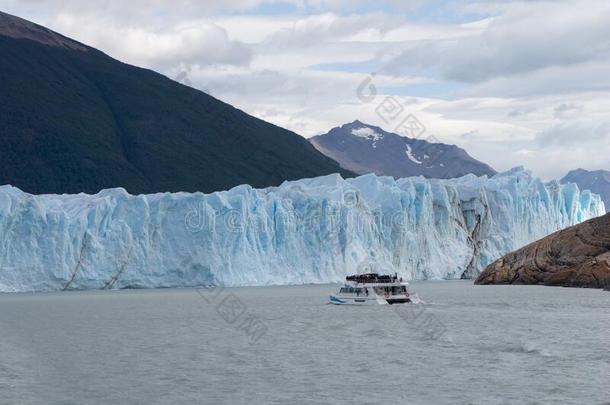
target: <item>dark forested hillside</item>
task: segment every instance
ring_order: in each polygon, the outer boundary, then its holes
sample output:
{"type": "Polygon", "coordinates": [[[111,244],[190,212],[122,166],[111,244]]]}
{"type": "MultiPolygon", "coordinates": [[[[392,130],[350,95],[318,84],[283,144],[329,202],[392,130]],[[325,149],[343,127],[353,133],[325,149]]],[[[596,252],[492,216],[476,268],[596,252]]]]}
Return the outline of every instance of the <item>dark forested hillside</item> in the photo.
{"type": "Polygon", "coordinates": [[[163,191],[215,191],[246,183],[259,187],[276,185],[285,180],[322,175],[337,172],[350,176],[336,162],[324,156],[300,136],[251,116],[202,92],[180,84],[152,71],[124,64],[98,51],[19,18],[0,13],[0,184],[11,184],[31,193],[59,193],[96,192],[103,188],[122,187],[133,193],[147,193],[163,191]]]}

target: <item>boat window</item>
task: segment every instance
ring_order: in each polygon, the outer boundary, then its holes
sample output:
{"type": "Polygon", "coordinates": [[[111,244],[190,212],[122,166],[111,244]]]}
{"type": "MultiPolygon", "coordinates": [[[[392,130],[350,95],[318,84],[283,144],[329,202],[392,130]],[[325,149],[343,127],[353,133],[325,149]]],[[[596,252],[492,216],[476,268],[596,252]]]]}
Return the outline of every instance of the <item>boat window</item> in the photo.
{"type": "Polygon", "coordinates": [[[340,289],[340,293],[359,294],[363,294],[365,293],[365,289],[361,288],[357,288],[349,286],[346,286],[340,289]]]}

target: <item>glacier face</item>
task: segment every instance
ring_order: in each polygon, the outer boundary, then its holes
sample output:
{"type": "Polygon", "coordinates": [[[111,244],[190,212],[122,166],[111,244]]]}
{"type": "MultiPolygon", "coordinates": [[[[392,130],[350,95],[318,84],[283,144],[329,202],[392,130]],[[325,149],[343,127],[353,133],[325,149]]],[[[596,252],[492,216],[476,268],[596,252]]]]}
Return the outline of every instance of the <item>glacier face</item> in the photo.
{"type": "Polygon", "coordinates": [[[572,184],[543,183],[524,169],[518,168],[491,178],[470,176],[452,180],[400,179],[371,175],[345,180],[337,175],[287,182],[280,186],[259,190],[243,185],[228,191],[209,194],[170,193],[133,196],[120,189],[105,190],[95,195],[30,195],[10,186],[0,186],[0,292],[75,289],[179,287],[221,284],[230,286],[338,282],[347,274],[372,269],[397,273],[409,279],[446,279],[475,276],[485,266],[502,255],[559,229],[605,213],[605,208],[599,197],[572,184]]]}

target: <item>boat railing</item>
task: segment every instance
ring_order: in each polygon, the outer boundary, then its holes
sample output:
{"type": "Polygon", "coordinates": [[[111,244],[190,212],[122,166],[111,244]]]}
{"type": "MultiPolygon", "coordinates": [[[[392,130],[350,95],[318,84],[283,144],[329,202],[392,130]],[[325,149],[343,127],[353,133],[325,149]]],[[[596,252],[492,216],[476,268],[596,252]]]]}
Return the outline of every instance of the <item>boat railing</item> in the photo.
{"type": "Polygon", "coordinates": [[[391,275],[365,274],[363,275],[359,275],[347,276],[345,280],[363,284],[389,284],[393,283],[402,282],[402,278],[399,279],[397,275],[389,276],[391,275]]]}

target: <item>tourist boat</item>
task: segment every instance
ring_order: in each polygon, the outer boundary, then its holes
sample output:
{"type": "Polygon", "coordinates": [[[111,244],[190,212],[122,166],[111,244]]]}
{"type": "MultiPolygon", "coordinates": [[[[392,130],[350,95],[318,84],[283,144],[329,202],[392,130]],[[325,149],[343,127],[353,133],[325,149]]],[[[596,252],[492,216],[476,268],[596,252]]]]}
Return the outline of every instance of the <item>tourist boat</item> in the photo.
{"type": "Polygon", "coordinates": [[[407,288],[408,283],[404,281],[395,274],[393,276],[387,275],[380,275],[376,273],[363,274],[347,276],[345,283],[341,288],[338,294],[330,296],[330,303],[338,305],[344,305],[348,304],[355,305],[395,304],[412,302],[410,294],[407,288]]]}

